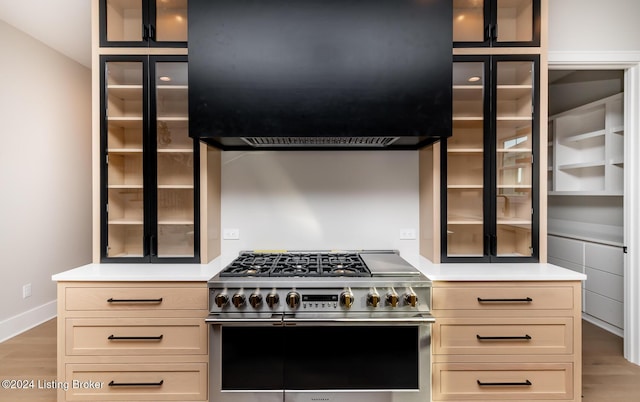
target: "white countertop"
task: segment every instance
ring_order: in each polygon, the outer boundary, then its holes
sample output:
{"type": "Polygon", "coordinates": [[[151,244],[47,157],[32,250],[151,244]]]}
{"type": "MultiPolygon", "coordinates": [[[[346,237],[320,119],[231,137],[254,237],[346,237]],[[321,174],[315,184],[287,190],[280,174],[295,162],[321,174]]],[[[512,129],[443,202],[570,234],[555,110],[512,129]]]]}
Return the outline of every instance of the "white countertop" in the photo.
{"type": "Polygon", "coordinates": [[[173,281],[177,282],[196,281],[207,281],[225,267],[235,256],[221,256],[206,264],[166,264],[132,263],[89,264],[53,275],[52,281],[173,281]]]}
{"type": "MultiPolygon", "coordinates": [[[[434,264],[424,257],[418,256],[402,256],[409,262],[415,266],[433,281],[565,281],[586,280],[586,275],[567,269],[550,264],[524,263],[462,263],[434,264]]],[[[207,281],[221,270],[236,257],[223,255],[206,264],[90,264],[56,274],[52,276],[52,281],[207,281]]]]}
{"type": "Polygon", "coordinates": [[[587,279],[586,275],[578,272],[550,264],[530,263],[458,263],[436,264],[421,256],[411,258],[405,258],[425,274],[431,281],[582,281],[587,279]]]}

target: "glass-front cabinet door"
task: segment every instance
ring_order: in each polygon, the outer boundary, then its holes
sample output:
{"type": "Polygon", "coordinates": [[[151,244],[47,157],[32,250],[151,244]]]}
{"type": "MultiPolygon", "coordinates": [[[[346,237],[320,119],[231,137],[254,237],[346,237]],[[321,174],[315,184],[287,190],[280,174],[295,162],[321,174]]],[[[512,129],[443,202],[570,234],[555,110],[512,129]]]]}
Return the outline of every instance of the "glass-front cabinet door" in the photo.
{"type": "Polygon", "coordinates": [[[195,186],[196,172],[194,168],[195,142],[188,135],[188,96],[187,63],[176,61],[161,61],[151,64],[155,95],[152,102],[153,118],[152,127],[155,149],[155,174],[156,208],[155,212],[157,237],[152,244],[155,249],[151,253],[159,258],[193,258],[195,254],[196,233],[195,186]]]}
{"type": "Polygon", "coordinates": [[[105,47],[117,46],[126,47],[187,47],[187,0],[100,0],[100,46],[105,47]]]}
{"type": "Polygon", "coordinates": [[[533,183],[537,182],[538,173],[534,176],[533,161],[534,153],[534,119],[536,115],[534,105],[536,98],[534,89],[535,77],[535,65],[533,61],[498,61],[494,62],[496,78],[495,93],[495,106],[496,110],[495,133],[496,164],[495,169],[495,214],[496,238],[493,253],[499,257],[531,257],[533,253],[532,233],[534,216],[533,183]]]}
{"type": "Polygon", "coordinates": [[[540,46],[540,0],[453,0],[453,38],[455,47],[499,46],[504,47],[531,46],[540,46]]]}
{"type": "Polygon", "coordinates": [[[537,140],[539,128],[538,105],[539,100],[537,56],[454,56],[453,71],[453,133],[442,146],[442,164],[441,168],[443,189],[441,202],[443,214],[441,258],[443,262],[537,261],[538,235],[537,215],[539,174],[536,168],[534,155],[538,152],[537,140]]]}
{"type": "Polygon", "coordinates": [[[103,64],[104,70],[102,76],[104,80],[103,115],[103,168],[102,181],[107,184],[103,191],[103,252],[105,257],[131,259],[141,258],[146,252],[144,220],[146,212],[146,202],[144,188],[145,165],[144,160],[144,140],[147,122],[144,117],[147,106],[147,98],[145,90],[146,72],[146,62],[141,60],[137,61],[113,60],[103,64]]]}
{"type": "Polygon", "coordinates": [[[485,138],[489,128],[488,121],[485,117],[488,107],[488,93],[485,89],[487,63],[483,61],[470,61],[453,63],[453,132],[444,145],[446,162],[444,177],[446,184],[446,231],[443,235],[446,239],[446,248],[445,252],[447,257],[483,257],[485,253],[485,224],[486,220],[484,196],[486,185],[485,158],[487,154],[485,150],[485,138]]]}
{"type": "Polygon", "coordinates": [[[199,262],[198,189],[198,166],[197,142],[188,137],[188,96],[186,56],[102,56],[102,159],[102,260],[106,262],[199,262]]]}

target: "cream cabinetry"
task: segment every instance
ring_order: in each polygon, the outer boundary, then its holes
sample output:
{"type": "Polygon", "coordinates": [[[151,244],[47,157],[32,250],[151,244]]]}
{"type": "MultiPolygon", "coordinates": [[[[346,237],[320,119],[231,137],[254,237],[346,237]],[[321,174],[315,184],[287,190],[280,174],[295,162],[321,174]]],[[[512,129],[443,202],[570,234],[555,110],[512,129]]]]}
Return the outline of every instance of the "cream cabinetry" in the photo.
{"type": "Polygon", "coordinates": [[[579,281],[475,282],[457,282],[435,281],[432,296],[432,312],[436,318],[432,338],[432,401],[464,401],[473,400],[496,401],[522,401],[545,400],[579,401],[581,397],[581,285],[579,281]]]}
{"type": "Polygon", "coordinates": [[[58,287],[58,380],[69,385],[68,390],[58,390],[58,401],[208,401],[208,329],[204,321],[208,311],[208,294],[205,282],[61,282],[58,287]],[[92,388],[73,384],[94,384],[92,388]]]}

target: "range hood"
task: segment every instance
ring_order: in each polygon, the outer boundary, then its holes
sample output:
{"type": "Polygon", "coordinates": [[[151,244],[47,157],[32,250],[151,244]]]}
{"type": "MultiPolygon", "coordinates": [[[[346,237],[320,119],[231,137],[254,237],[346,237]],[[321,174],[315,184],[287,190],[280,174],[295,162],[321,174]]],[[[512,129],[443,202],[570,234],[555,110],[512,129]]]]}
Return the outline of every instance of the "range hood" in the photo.
{"type": "Polygon", "coordinates": [[[417,149],[451,135],[452,85],[452,0],[189,0],[189,104],[190,136],[225,150],[272,149],[417,149]]]}

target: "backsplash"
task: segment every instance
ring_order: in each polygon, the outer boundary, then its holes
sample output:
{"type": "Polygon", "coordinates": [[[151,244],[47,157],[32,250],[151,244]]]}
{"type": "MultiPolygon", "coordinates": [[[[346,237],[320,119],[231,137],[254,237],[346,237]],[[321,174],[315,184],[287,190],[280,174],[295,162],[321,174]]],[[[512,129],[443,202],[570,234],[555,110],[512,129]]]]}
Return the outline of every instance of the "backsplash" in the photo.
{"type": "Polygon", "coordinates": [[[279,151],[242,152],[228,151],[222,153],[222,229],[239,229],[239,240],[222,240],[222,254],[233,255],[242,249],[398,249],[402,255],[417,254],[419,233],[418,153],[414,151],[307,151],[301,152],[279,151]],[[415,229],[416,239],[400,240],[400,231],[415,229]]]}

